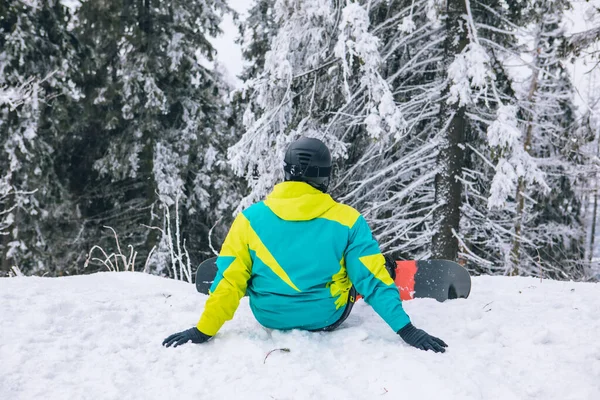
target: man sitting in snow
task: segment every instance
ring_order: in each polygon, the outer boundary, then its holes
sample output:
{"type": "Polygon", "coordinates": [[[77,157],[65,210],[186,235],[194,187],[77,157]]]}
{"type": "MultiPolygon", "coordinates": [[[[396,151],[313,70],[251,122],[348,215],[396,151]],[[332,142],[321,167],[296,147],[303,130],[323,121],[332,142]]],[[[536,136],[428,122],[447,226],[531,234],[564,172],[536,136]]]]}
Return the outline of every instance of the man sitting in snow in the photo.
{"type": "Polygon", "coordinates": [[[248,294],[251,309],[257,321],[267,328],[286,330],[299,329],[314,331],[332,331],[348,317],[357,291],[405,342],[419,349],[443,353],[447,345],[442,340],[414,327],[403,309],[398,290],[386,267],[386,261],[363,216],[352,207],[338,203],[326,194],[330,180],[331,156],[326,144],[315,138],[301,138],[288,146],[284,161],[285,181],[276,185],[268,197],[237,215],[225,240],[217,261],[218,273],[213,283],[202,315],[196,327],[169,336],[162,344],[168,347],[181,345],[188,342],[203,343],[215,335],[225,322],[232,318],[244,293],[248,294]]]}

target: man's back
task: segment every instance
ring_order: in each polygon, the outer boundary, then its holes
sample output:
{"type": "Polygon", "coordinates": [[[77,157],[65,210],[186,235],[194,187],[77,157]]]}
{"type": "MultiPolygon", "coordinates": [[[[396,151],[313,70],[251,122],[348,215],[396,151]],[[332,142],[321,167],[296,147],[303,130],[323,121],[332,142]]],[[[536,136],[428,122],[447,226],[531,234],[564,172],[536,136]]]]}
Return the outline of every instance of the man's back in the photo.
{"type": "Polygon", "coordinates": [[[277,185],[264,202],[258,203],[237,216],[224,243],[217,261],[218,272],[203,314],[198,324],[198,329],[210,335],[218,330],[226,320],[231,319],[242,295],[248,291],[252,311],[259,322],[268,328],[283,329],[296,328],[314,330],[327,327],[337,322],[343,315],[352,285],[395,331],[406,325],[409,319],[402,307],[397,288],[385,268],[385,260],[364,218],[353,208],[337,203],[329,196],[302,182],[284,182],[277,185]]]}
{"type": "Polygon", "coordinates": [[[252,260],[252,272],[248,287],[251,308],[258,321],[265,326],[278,329],[300,328],[305,329],[320,329],[333,323],[339,319],[348,300],[348,293],[352,285],[345,268],[344,254],[350,239],[351,228],[361,215],[351,207],[337,203],[329,196],[302,182],[285,182],[276,186],[273,192],[265,201],[255,204],[242,213],[248,222],[247,242],[252,260]]]}

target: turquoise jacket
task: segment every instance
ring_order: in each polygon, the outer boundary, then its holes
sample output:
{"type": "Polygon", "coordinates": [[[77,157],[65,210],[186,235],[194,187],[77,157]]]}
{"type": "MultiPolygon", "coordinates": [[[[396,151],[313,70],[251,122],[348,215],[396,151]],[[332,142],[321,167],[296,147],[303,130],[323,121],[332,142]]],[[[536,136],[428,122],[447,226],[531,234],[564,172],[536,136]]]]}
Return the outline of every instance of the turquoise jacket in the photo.
{"type": "Polygon", "coordinates": [[[275,186],[273,192],[263,201],[255,204],[237,215],[224,242],[217,262],[218,272],[197,328],[206,335],[215,335],[224,323],[232,318],[241,298],[247,293],[253,314],[263,326],[275,329],[301,329],[312,330],[329,326],[339,319],[348,300],[348,293],[352,285],[395,332],[411,322],[403,309],[398,290],[385,268],[385,260],[364,218],[352,207],[335,202],[331,197],[302,182],[284,182],[275,186]]]}

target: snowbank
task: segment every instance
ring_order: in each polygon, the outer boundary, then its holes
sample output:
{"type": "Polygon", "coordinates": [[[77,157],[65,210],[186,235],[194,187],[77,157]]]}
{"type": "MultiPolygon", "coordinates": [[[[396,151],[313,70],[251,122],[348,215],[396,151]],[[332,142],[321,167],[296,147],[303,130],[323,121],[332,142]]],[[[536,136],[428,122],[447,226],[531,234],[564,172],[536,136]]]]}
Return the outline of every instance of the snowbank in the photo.
{"type": "Polygon", "coordinates": [[[200,314],[206,297],[197,293],[192,285],[138,273],[101,273],[93,275],[62,278],[0,278],[0,399],[380,399],[548,399],[600,400],[600,285],[519,278],[487,277],[475,278],[471,299],[443,303],[422,299],[406,302],[405,307],[415,324],[444,339],[450,346],[446,354],[435,354],[410,348],[380,320],[370,307],[360,302],[339,331],[331,333],[283,332],[266,330],[256,323],[244,299],[236,315],[210,344],[164,349],[160,343],[168,334],[193,326],[200,314]],[[266,353],[275,348],[290,348],[290,352],[274,352],[264,362],[266,353]]]}

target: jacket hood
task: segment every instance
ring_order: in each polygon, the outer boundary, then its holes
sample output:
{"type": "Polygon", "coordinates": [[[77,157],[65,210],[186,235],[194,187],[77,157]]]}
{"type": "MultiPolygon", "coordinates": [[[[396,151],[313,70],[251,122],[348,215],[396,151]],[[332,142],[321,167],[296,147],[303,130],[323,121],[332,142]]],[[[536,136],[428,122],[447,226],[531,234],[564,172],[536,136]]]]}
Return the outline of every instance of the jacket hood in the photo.
{"type": "Polygon", "coordinates": [[[329,194],[323,193],[305,182],[287,181],[275,185],[274,189],[267,197],[264,202],[279,218],[289,221],[307,221],[317,218],[336,205],[336,203],[329,194]]]}

